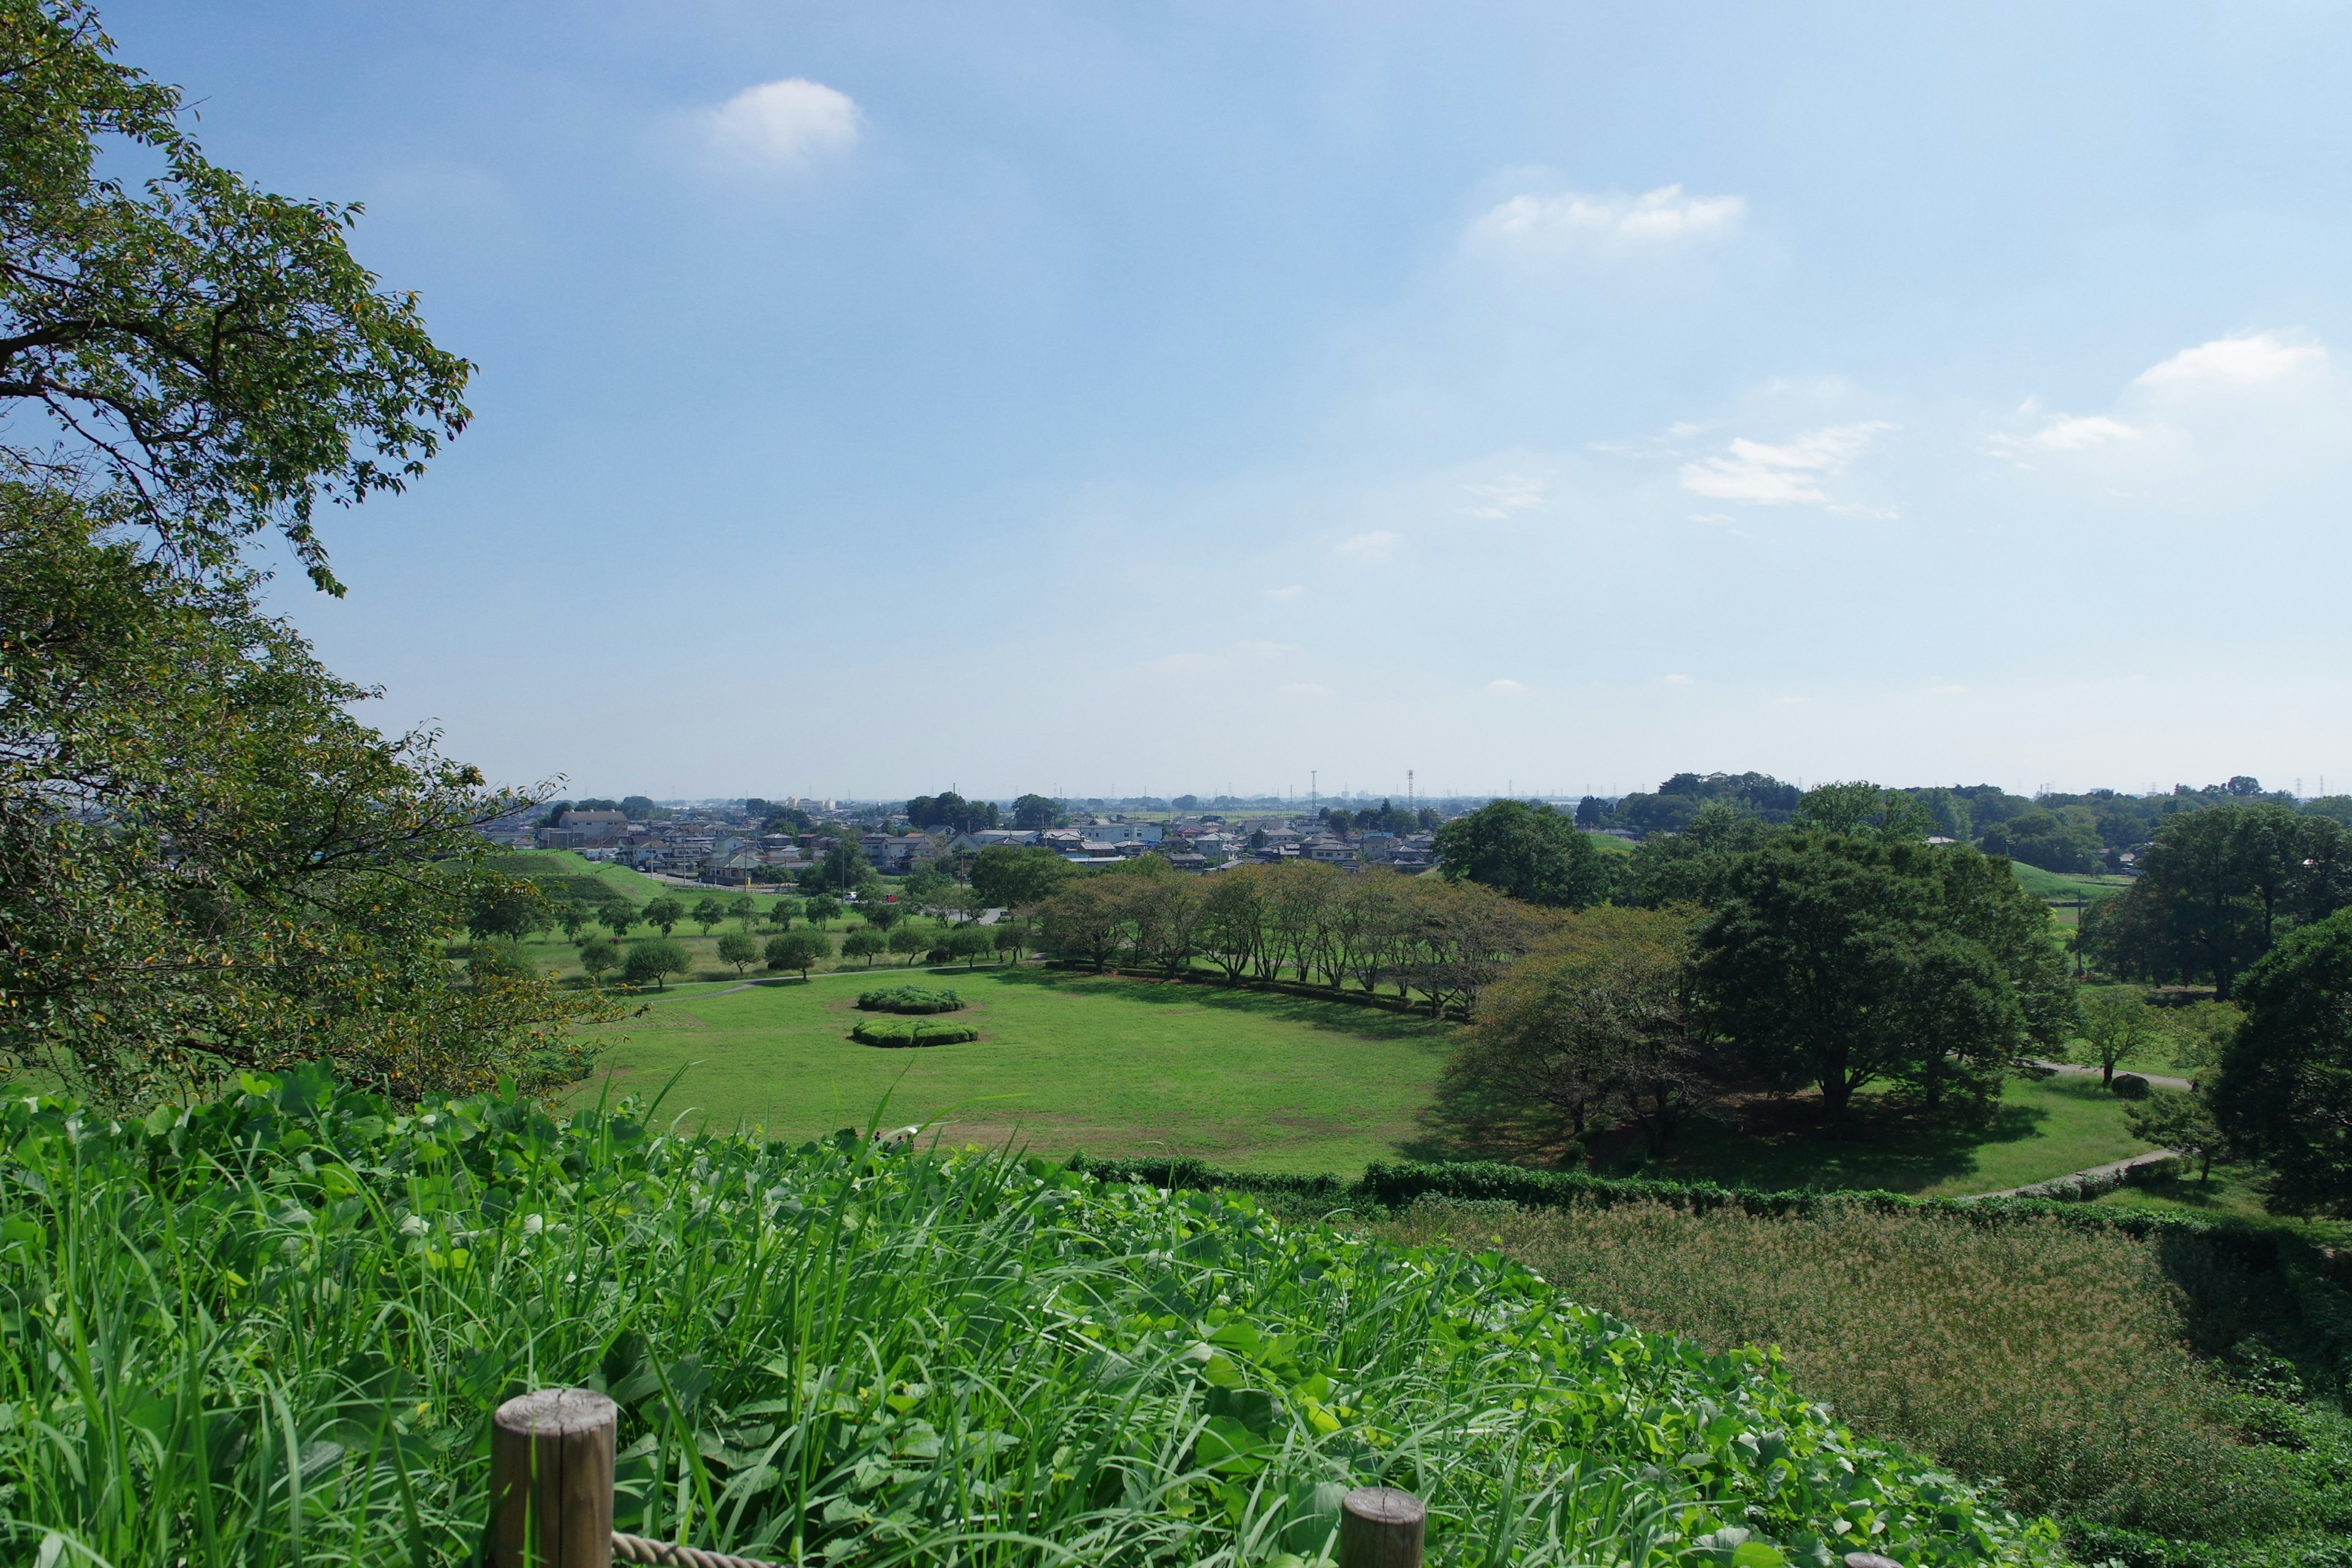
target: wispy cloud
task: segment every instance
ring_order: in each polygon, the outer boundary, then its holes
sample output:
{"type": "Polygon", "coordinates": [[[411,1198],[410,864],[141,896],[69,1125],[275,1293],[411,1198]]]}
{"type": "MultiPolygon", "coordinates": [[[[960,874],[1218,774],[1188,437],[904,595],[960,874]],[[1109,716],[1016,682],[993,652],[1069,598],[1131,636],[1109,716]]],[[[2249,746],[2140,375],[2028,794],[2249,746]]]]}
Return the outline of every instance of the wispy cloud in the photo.
{"type": "Polygon", "coordinates": [[[749,88],[705,114],[705,130],[712,149],[739,163],[786,169],[797,169],[825,154],[847,151],[856,143],[862,132],[863,114],[852,98],[831,87],[803,78],[793,78],[749,88]]]}
{"type": "Polygon", "coordinates": [[[1736,437],[1724,454],[1684,465],[1680,480],[1686,490],[1707,498],[1760,505],[1829,504],[1832,500],[1822,482],[1844,471],[1879,433],[1897,428],[1890,423],[1875,421],[1820,428],[1778,446],[1736,437]]]}
{"type": "Polygon", "coordinates": [[[1390,558],[1399,542],[1399,536],[1391,531],[1383,530],[1365,532],[1344,541],[1337,546],[1338,552],[1347,559],[1364,564],[1381,563],[1390,558]]]}
{"type": "Polygon", "coordinates": [[[1687,674],[1675,673],[1663,676],[1663,684],[1677,686],[1688,686],[1694,684],[1694,679],[1687,674]]]}
{"type": "Polygon", "coordinates": [[[1303,584],[1292,584],[1281,587],[1265,589],[1265,596],[1270,599],[1284,601],[1297,600],[1305,595],[1306,590],[1303,584]]]}
{"type": "Polygon", "coordinates": [[[2082,451],[2120,441],[2139,440],[2144,433],[2133,426],[2105,416],[2053,416],[2042,427],[2021,437],[1997,434],[1990,442],[1996,450],[2057,452],[2082,451]]]}
{"type": "Polygon", "coordinates": [[[1500,521],[1520,511],[1540,507],[1547,500],[1547,484],[1541,479],[1507,476],[1492,482],[1465,486],[1473,503],[1464,509],[1465,515],[1483,520],[1500,521]]]}
{"type": "Polygon", "coordinates": [[[1498,679],[1490,683],[1489,689],[1498,692],[1508,694],[1524,693],[1528,689],[1524,684],[1517,680],[1508,679],[1498,679]]]}
{"type": "Polygon", "coordinates": [[[1680,184],[1669,184],[1634,196],[1568,191],[1551,194],[1524,193],[1511,196],[1481,215],[1472,226],[1470,239],[1480,247],[1532,255],[1651,253],[1723,237],[1734,232],[1746,217],[1747,205],[1738,195],[1696,196],[1687,195],[1680,184]]]}

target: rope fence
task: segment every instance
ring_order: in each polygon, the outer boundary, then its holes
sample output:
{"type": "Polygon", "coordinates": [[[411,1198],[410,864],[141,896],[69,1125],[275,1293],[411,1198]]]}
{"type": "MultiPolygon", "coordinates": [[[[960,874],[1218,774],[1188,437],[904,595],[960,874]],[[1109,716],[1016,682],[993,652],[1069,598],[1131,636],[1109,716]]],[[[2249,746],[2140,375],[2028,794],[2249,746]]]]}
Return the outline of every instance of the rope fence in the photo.
{"type": "MultiPolygon", "coordinates": [[[[610,1568],[616,1563],[660,1568],[785,1568],[780,1564],[628,1534],[613,1530],[618,1407],[609,1397],[586,1389],[541,1390],[513,1398],[498,1408],[493,1423],[490,1568],[610,1568]]],[[[1360,1488],[1346,1494],[1341,1505],[1338,1568],[1423,1568],[1427,1507],[1412,1493],[1387,1488],[1360,1488]]],[[[1904,1568],[1901,1563],[1875,1553],[1853,1552],[1843,1558],[1845,1568],[1904,1568]]]]}

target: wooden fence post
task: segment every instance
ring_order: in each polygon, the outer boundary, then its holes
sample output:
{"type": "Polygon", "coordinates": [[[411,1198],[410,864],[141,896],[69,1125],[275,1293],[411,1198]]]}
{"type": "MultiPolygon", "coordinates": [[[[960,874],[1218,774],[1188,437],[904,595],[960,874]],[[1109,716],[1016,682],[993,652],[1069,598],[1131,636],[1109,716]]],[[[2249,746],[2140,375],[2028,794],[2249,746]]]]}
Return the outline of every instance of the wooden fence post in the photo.
{"type": "Polygon", "coordinates": [[[614,1553],[613,1522],[617,1405],[604,1395],[583,1388],[534,1391],[506,1402],[495,1413],[492,1452],[492,1568],[611,1568],[614,1553]]]}
{"type": "Polygon", "coordinates": [[[1426,1510],[1423,1501],[1409,1492],[1387,1488],[1359,1488],[1348,1493],[1342,1502],[1339,1545],[1339,1568],[1421,1568],[1423,1553],[1426,1510]]]}

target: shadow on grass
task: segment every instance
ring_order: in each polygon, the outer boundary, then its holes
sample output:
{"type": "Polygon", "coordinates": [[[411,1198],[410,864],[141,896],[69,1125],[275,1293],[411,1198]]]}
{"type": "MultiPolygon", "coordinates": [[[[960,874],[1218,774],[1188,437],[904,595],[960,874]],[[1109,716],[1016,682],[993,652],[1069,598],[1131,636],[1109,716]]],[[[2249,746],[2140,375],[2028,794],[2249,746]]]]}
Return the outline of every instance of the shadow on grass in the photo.
{"type": "Polygon", "coordinates": [[[1422,1119],[1423,1133],[1401,1148],[1412,1159],[1491,1160],[1549,1169],[1579,1164],[1589,1148],[1595,1168],[1612,1175],[1640,1175],[1772,1190],[1874,1189],[1914,1193],[1974,1173],[1983,1146],[2037,1137],[2049,1114],[2038,1107],[2002,1102],[1980,1117],[1932,1116],[1877,1097],[1858,1098],[1851,1119],[1840,1127],[1827,1123],[1817,1094],[1741,1097],[1690,1119],[1662,1155],[1650,1156],[1631,1129],[1599,1130],[1579,1143],[1565,1119],[1531,1113],[1471,1087],[1447,1083],[1422,1119]]]}
{"type": "Polygon", "coordinates": [[[1237,986],[1227,987],[1208,980],[1175,981],[1150,976],[1055,969],[1007,969],[993,972],[1003,983],[1084,994],[1113,995],[1153,1006],[1228,1010],[1298,1024],[1333,1033],[1382,1040],[1415,1040],[1438,1045],[1449,1041],[1449,1027],[1427,1017],[1350,1003],[1237,986]]]}

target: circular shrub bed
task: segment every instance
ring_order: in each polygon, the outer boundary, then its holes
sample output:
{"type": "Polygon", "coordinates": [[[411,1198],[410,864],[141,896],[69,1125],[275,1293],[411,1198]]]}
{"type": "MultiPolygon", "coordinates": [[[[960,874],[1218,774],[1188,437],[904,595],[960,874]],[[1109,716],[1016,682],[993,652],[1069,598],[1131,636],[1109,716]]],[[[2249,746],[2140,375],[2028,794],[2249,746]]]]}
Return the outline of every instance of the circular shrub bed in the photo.
{"type": "Polygon", "coordinates": [[[866,1045],[887,1047],[930,1047],[976,1040],[980,1032],[972,1026],[919,1018],[877,1018],[861,1021],[852,1032],[851,1038],[866,1045]]]}
{"type": "Polygon", "coordinates": [[[866,991],[857,997],[856,1006],[863,1010],[910,1015],[935,1014],[957,1010],[965,1005],[960,995],[952,990],[910,985],[900,985],[866,991]]]}

